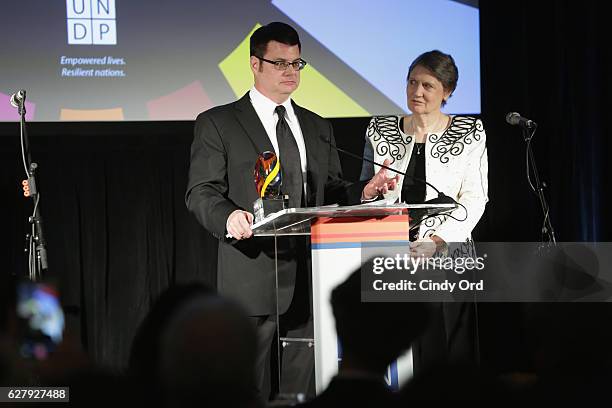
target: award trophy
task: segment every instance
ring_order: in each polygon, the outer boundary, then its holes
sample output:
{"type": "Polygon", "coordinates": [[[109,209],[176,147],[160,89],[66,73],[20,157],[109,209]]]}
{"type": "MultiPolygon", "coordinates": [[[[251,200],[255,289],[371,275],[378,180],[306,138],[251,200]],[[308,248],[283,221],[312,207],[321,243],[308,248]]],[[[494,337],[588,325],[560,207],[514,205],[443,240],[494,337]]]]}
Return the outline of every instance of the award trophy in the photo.
{"type": "Polygon", "coordinates": [[[282,210],[289,207],[289,196],[281,194],[282,176],[280,168],[280,162],[274,152],[266,151],[259,155],[255,165],[253,175],[256,189],[259,197],[254,203],[254,220],[256,223],[262,220],[268,215],[282,210]]]}

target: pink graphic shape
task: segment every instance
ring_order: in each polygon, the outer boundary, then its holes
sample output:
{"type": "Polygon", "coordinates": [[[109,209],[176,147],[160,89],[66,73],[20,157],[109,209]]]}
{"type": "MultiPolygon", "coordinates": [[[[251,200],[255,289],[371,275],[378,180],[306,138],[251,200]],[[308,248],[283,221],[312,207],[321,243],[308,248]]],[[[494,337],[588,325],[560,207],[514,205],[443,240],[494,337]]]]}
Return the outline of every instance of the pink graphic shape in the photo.
{"type": "MultiPolygon", "coordinates": [[[[20,117],[17,108],[13,107],[10,103],[10,96],[0,92],[0,121],[19,121],[20,117]]],[[[26,101],[26,120],[33,120],[35,116],[36,104],[26,101]]]]}
{"type": "Polygon", "coordinates": [[[153,100],[146,103],[150,120],[193,120],[199,113],[214,106],[204,90],[200,81],[195,81],[190,84],[176,91],[153,100]]]}

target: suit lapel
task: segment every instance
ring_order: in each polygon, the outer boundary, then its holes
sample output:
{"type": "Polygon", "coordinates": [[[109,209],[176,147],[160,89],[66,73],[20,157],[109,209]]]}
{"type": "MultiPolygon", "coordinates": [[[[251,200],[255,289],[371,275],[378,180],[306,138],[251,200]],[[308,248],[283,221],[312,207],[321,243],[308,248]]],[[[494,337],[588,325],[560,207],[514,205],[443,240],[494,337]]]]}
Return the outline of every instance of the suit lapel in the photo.
{"type": "Polygon", "coordinates": [[[257,114],[250,101],[249,93],[247,92],[243,97],[234,103],[236,111],[236,116],[245,133],[249,138],[259,153],[263,153],[265,151],[274,151],[272,144],[257,114]]]}
{"type": "Polygon", "coordinates": [[[306,148],[307,168],[307,200],[306,205],[310,206],[315,205],[316,197],[317,176],[319,167],[318,164],[318,159],[320,155],[319,146],[320,148],[319,140],[320,136],[317,131],[315,124],[307,116],[302,108],[292,101],[292,104],[300,125],[306,148]]]}

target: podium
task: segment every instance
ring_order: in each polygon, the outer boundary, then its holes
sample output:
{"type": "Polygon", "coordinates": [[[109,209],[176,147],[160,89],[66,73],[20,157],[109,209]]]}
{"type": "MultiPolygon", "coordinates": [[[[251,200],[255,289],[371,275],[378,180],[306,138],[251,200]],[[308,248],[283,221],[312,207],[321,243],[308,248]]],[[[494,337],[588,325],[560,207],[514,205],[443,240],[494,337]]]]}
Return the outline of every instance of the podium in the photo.
{"type": "MultiPolygon", "coordinates": [[[[252,226],[254,237],[272,236],[277,240],[286,236],[309,235],[311,243],[312,269],[312,289],[314,338],[310,339],[277,338],[278,346],[296,342],[314,345],[316,390],[317,394],[323,391],[333,376],[337,373],[340,353],[330,301],[331,291],[346,279],[352,272],[361,267],[363,247],[373,248],[392,245],[409,245],[411,220],[421,220],[434,215],[454,210],[457,204],[380,204],[376,202],[354,206],[328,206],[304,208],[290,208],[269,215],[252,226]]],[[[412,375],[412,357],[410,353],[407,357],[400,360],[389,368],[386,380],[392,388],[397,386],[412,375]]],[[[276,322],[278,326],[279,319],[277,306],[276,322]]],[[[278,283],[278,271],[276,271],[276,283],[278,283]]]]}

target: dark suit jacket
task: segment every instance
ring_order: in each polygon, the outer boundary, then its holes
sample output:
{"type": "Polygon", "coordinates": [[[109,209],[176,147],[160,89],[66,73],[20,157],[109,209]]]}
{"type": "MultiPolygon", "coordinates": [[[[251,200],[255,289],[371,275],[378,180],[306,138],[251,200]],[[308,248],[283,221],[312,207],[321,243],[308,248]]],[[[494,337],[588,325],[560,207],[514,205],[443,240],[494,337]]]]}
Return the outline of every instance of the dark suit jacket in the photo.
{"type": "MultiPolygon", "coordinates": [[[[272,238],[255,238],[239,241],[225,239],[227,218],[237,208],[253,213],[253,203],[257,198],[253,177],[253,169],[259,153],[274,150],[268,136],[251,103],[247,92],[239,101],[210,109],[200,114],[196,119],[186,199],[187,207],[204,227],[220,240],[218,252],[218,285],[220,292],[240,300],[251,315],[266,315],[275,313],[274,245],[272,238]]],[[[307,160],[307,183],[306,202],[309,207],[332,203],[346,204],[358,202],[364,183],[351,184],[343,180],[337,151],[330,147],[329,141],[335,145],[331,124],[319,116],[292,103],[304,137],[307,160]]],[[[303,264],[303,252],[296,251],[295,241],[282,237],[279,241],[279,311],[284,314],[291,302],[295,284],[296,267],[303,264]]]]}

